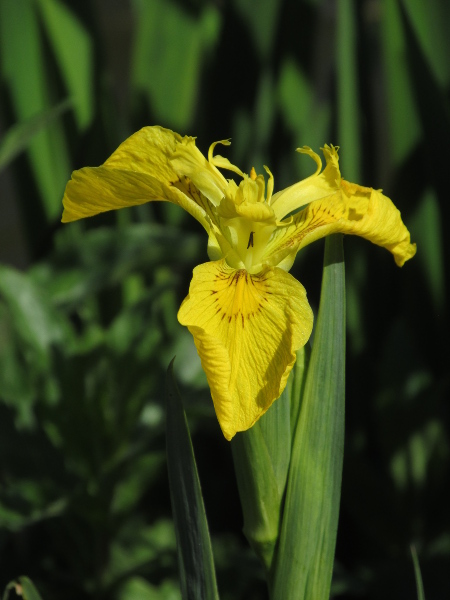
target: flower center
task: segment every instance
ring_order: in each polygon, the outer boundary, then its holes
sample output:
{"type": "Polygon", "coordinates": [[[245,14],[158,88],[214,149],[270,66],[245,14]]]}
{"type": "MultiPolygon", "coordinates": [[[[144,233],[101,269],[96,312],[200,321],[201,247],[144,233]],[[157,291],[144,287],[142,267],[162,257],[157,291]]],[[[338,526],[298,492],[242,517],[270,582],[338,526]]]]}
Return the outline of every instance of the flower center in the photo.
{"type": "Polygon", "coordinates": [[[245,175],[243,180],[238,187],[233,180],[229,181],[224,198],[218,208],[218,212],[220,216],[221,227],[234,251],[232,256],[226,257],[227,261],[233,268],[240,269],[244,268],[251,274],[257,273],[263,269],[262,257],[266,246],[276,226],[276,218],[265,197],[265,181],[262,175],[257,176],[253,168],[249,176],[245,175]]]}

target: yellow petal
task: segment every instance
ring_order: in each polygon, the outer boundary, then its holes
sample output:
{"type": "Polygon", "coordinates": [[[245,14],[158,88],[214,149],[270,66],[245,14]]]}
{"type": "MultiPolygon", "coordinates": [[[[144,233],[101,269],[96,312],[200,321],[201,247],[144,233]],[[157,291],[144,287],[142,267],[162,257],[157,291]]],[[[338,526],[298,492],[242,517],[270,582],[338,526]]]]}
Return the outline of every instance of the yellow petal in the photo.
{"type": "Polygon", "coordinates": [[[337,147],[325,145],[322,149],[324,155],[326,159],[327,164],[323,172],[319,175],[322,165],[320,157],[307,146],[297,150],[300,153],[309,155],[316,162],[317,168],[315,173],[309,177],[273,195],[272,199],[270,203],[278,220],[282,220],[285,216],[301,207],[314,201],[328,196],[338,190],[340,185],[340,176],[338,156],[338,151],[337,147]]]}
{"type": "Polygon", "coordinates": [[[187,139],[169,130],[159,127],[145,127],[123,142],[101,167],[88,167],[73,172],[72,177],[66,187],[63,201],[64,209],[62,221],[67,222],[94,215],[106,211],[145,203],[154,200],[165,200],[178,204],[208,228],[206,202],[187,178],[179,178],[170,163],[170,159],[177,146],[181,144],[187,139]]]}
{"type": "Polygon", "coordinates": [[[189,292],[178,313],[180,323],[187,326],[192,334],[207,377],[218,420],[225,437],[229,440],[238,432],[250,428],[280,395],[285,386],[288,375],[295,361],[295,352],[305,344],[311,334],[313,317],[303,286],[289,274],[279,268],[268,268],[257,275],[250,275],[244,270],[233,270],[222,260],[201,265],[195,268],[189,292]]]}
{"type": "Polygon", "coordinates": [[[227,186],[227,181],[214,165],[209,162],[198,149],[195,145],[195,138],[189,138],[181,144],[178,144],[171,160],[171,164],[174,170],[180,175],[187,176],[204,196],[209,199],[214,206],[218,206],[224,195],[224,191],[227,186]]]}
{"type": "Polygon", "coordinates": [[[269,257],[268,263],[289,268],[297,252],[303,247],[320,238],[333,233],[341,233],[358,235],[390,251],[393,255],[397,265],[401,266],[416,253],[416,245],[410,243],[410,234],[403,222],[399,211],[388,197],[379,191],[342,180],[340,191],[311,203],[294,217],[291,224],[277,230],[266,248],[266,253],[269,257]]]}

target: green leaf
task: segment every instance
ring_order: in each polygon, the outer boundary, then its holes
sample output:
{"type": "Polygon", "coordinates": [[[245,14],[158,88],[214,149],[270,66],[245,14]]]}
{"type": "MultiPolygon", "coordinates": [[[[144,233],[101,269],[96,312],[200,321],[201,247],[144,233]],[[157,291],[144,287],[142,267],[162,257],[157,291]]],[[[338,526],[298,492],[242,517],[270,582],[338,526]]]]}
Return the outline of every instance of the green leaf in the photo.
{"type": "MultiPolygon", "coordinates": [[[[49,79],[49,73],[44,57],[35,4],[32,0],[1,0],[0,5],[0,52],[2,60],[3,75],[10,94],[17,121],[25,120],[50,108],[53,104],[50,94],[51,87],[49,79]]],[[[57,218],[61,211],[61,199],[65,185],[70,173],[69,159],[62,127],[55,121],[51,127],[41,131],[32,139],[28,150],[31,164],[47,218],[51,220],[57,218]]]]}
{"type": "Polygon", "coordinates": [[[50,344],[62,340],[70,331],[60,314],[55,311],[44,294],[30,279],[27,275],[6,266],[0,266],[0,295],[8,306],[16,330],[19,336],[34,354],[34,361],[41,366],[47,366],[49,359],[50,344]]]}
{"type": "Polygon", "coordinates": [[[3,596],[3,600],[7,600],[9,596],[9,591],[14,588],[16,596],[22,596],[26,600],[42,600],[41,596],[32,582],[29,578],[25,576],[20,576],[16,581],[10,582],[6,588],[3,596]]]}
{"type": "Polygon", "coordinates": [[[410,153],[419,140],[421,131],[417,109],[414,99],[411,80],[408,70],[405,33],[403,28],[399,3],[389,0],[383,0],[382,20],[380,30],[383,49],[383,68],[386,81],[386,108],[389,125],[388,133],[389,137],[389,146],[388,150],[395,165],[400,164],[410,153]]]}
{"type": "Polygon", "coordinates": [[[46,127],[71,107],[71,99],[66,99],[65,101],[26,120],[11,127],[6,133],[0,143],[0,169],[4,167],[10,162],[29,145],[33,137],[40,131],[46,127]]]}
{"type": "Polygon", "coordinates": [[[413,561],[415,577],[416,581],[417,593],[418,600],[425,600],[425,596],[421,573],[420,566],[416,550],[414,545],[411,545],[411,553],[413,561]]]}
{"type": "Polygon", "coordinates": [[[200,484],[186,417],[173,373],[173,359],[168,370],[166,385],[167,419],[167,458],[171,500],[176,532],[181,586],[183,600],[212,600],[219,599],[216,582],[213,556],[200,484]]]}
{"type": "Polygon", "coordinates": [[[268,572],[271,566],[274,552],[279,533],[280,518],[291,456],[291,440],[297,424],[304,384],[305,374],[309,358],[309,349],[303,348],[297,352],[297,359],[282,395],[259,420],[248,430],[237,434],[231,442],[234,464],[244,520],[243,532],[268,572]]]}
{"type": "Polygon", "coordinates": [[[53,47],[54,55],[59,65],[61,74],[74,103],[75,114],[80,128],[86,128],[92,120],[93,110],[93,51],[91,39],[84,28],[72,12],[62,3],[56,0],[38,0],[38,6],[51,43],[53,47]]]}
{"type": "MultiPolygon", "coordinates": [[[[292,58],[288,58],[283,61],[277,87],[278,102],[288,130],[292,132],[295,144],[301,145],[305,139],[310,147],[316,150],[321,147],[329,135],[330,111],[329,104],[319,97],[312,84],[307,78],[297,63],[292,58]]],[[[297,155],[290,153],[295,171],[301,179],[311,175],[313,167],[310,160],[299,160],[297,155]]]]}
{"type": "Polygon", "coordinates": [[[448,27],[450,20],[450,6],[448,2],[442,2],[442,0],[429,0],[425,3],[420,0],[403,0],[402,5],[410,21],[423,53],[437,81],[442,88],[447,87],[450,80],[450,64],[448,58],[450,51],[450,43],[448,35],[448,27]]]}
{"type": "Polygon", "coordinates": [[[313,346],[298,423],[293,443],[281,532],[271,575],[271,597],[275,599],[292,600],[328,600],[333,567],[339,510],[344,440],[344,377],[345,355],[345,297],[342,235],[327,237],[326,244],[321,299],[313,346]]]}
{"type": "Polygon", "coordinates": [[[157,119],[175,128],[184,129],[192,119],[196,109],[200,82],[201,70],[205,59],[210,53],[212,44],[217,41],[220,23],[219,11],[211,6],[205,8],[198,19],[194,18],[177,3],[165,0],[154,0],[150,2],[134,0],[137,28],[133,56],[132,80],[136,90],[144,92],[157,119]]]}
{"type": "MultiPolygon", "coordinates": [[[[231,442],[235,469],[244,520],[243,531],[252,547],[263,563],[267,570],[269,570],[278,536],[280,512],[282,496],[277,487],[277,481],[272,462],[262,431],[258,422],[252,427],[246,431],[237,434],[231,442]]],[[[279,405],[287,404],[284,397],[284,402],[280,399],[275,402],[279,405]]],[[[286,428],[289,432],[289,420],[286,428]]]]}
{"type": "Polygon", "coordinates": [[[251,0],[235,0],[234,4],[234,8],[241,17],[248,29],[258,52],[261,60],[267,60],[270,56],[275,40],[281,5],[277,0],[261,0],[257,5],[251,0]]]}
{"type": "Polygon", "coordinates": [[[444,222],[441,208],[436,193],[432,188],[427,188],[423,195],[412,219],[410,229],[413,239],[417,241],[420,252],[418,252],[417,259],[421,265],[424,277],[427,282],[429,290],[436,313],[443,311],[445,304],[445,275],[444,242],[441,226],[444,222]]]}
{"type": "Polygon", "coordinates": [[[178,587],[173,581],[167,580],[156,586],[151,584],[145,579],[142,577],[136,576],[130,578],[125,581],[118,594],[115,600],[178,600],[180,596],[178,587]]]}
{"type": "Polygon", "coordinates": [[[338,0],[337,34],[336,39],[338,110],[338,142],[343,150],[341,162],[343,166],[342,171],[346,179],[353,181],[359,181],[361,168],[360,163],[359,140],[360,138],[359,121],[358,79],[356,40],[356,13],[354,0],[338,0]]]}

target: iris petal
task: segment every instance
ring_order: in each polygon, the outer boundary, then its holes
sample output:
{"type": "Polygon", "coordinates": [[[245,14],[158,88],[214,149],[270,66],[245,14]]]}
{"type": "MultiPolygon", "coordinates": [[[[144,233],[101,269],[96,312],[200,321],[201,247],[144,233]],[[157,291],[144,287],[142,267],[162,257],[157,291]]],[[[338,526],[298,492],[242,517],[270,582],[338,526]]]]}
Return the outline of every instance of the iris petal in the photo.
{"type": "Polygon", "coordinates": [[[209,231],[208,208],[195,186],[185,177],[179,177],[170,163],[170,159],[176,147],[191,138],[183,138],[178,134],[160,127],[145,127],[123,142],[101,167],[87,167],[74,172],[66,188],[63,201],[64,209],[62,221],[68,222],[111,210],[145,203],[154,200],[163,200],[175,203],[185,209],[209,231]]]}
{"type": "Polygon", "coordinates": [[[232,269],[222,260],[201,265],[195,268],[189,292],[178,313],[179,322],[188,327],[192,334],[208,380],[218,420],[226,438],[231,439],[236,432],[249,429],[280,395],[286,384],[287,378],[295,360],[295,352],[308,341],[312,329],[313,317],[303,286],[289,274],[279,268],[267,268],[257,275],[249,275],[247,271],[232,269]]]}
{"type": "Polygon", "coordinates": [[[266,259],[269,264],[290,268],[297,252],[302,248],[314,241],[333,233],[340,233],[358,235],[390,251],[393,255],[397,265],[401,266],[416,253],[416,245],[410,243],[410,234],[403,222],[399,211],[388,197],[384,195],[380,191],[350,183],[342,180],[340,190],[329,196],[312,202],[294,216],[292,223],[276,231],[266,248],[266,259]]]}

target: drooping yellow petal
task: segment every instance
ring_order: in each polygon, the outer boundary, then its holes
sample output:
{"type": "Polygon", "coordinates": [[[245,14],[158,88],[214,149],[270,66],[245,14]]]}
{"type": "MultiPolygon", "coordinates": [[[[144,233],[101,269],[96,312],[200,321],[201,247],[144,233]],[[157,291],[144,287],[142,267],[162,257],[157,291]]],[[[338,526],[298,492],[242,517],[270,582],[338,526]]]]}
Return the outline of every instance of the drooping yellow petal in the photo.
{"type": "Polygon", "coordinates": [[[325,198],[312,202],[296,215],[287,226],[276,231],[266,248],[266,258],[269,264],[278,265],[284,268],[290,268],[297,252],[305,246],[316,240],[333,233],[341,233],[357,235],[389,250],[393,255],[397,265],[401,266],[416,253],[416,245],[410,243],[410,234],[403,222],[399,211],[388,197],[379,191],[341,180],[340,190],[325,198]]]}
{"type": "Polygon", "coordinates": [[[311,334],[313,317],[303,286],[289,274],[279,268],[266,268],[257,275],[250,275],[245,269],[233,270],[223,260],[200,265],[195,268],[189,292],[178,313],[180,324],[187,326],[192,334],[208,380],[217,416],[224,435],[229,441],[237,432],[249,429],[280,395],[286,384],[287,378],[295,360],[295,352],[305,344],[311,334]]]}
{"type": "Polygon", "coordinates": [[[207,204],[198,191],[186,177],[179,177],[169,162],[176,147],[193,138],[183,138],[178,134],[160,127],[145,127],[124,141],[101,167],[87,167],[73,172],[72,177],[66,187],[63,201],[64,207],[62,222],[69,222],[110,210],[141,204],[154,200],[169,201],[179,205],[190,213],[208,230],[208,219],[209,213],[207,204]]]}

